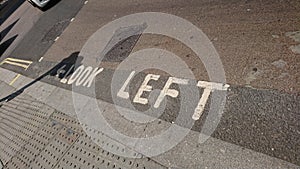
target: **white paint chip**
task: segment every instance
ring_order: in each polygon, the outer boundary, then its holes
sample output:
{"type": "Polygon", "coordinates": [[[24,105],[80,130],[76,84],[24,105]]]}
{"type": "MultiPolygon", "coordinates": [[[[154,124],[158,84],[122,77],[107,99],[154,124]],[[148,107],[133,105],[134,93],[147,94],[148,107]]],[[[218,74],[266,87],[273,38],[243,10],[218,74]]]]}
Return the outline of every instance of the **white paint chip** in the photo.
{"type": "Polygon", "coordinates": [[[43,59],[43,58],[42,56],[39,60],[40,63],[43,59]]]}
{"type": "Polygon", "coordinates": [[[56,42],[59,38],[60,37],[56,37],[54,41],[56,42]]]}

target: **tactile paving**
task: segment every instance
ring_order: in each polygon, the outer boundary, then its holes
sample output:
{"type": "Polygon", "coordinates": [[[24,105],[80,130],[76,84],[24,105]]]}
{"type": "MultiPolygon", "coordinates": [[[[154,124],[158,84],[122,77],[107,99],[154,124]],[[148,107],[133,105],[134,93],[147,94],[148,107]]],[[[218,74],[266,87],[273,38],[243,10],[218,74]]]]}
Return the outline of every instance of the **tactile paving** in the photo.
{"type": "Polygon", "coordinates": [[[49,168],[53,168],[57,163],[64,155],[65,153],[70,147],[77,139],[79,136],[79,134],[74,132],[70,129],[64,127],[53,139],[45,148],[36,159],[32,163],[30,167],[30,168],[34,169],[37,168],[42,168],[46,169],[49,168]]]}
{"type": "Polygon", "coordinates": [[[27,163],[22,163],[22,161],[14,159],[13,161],[12,157],[20,155],[17,153],[20,152],[23,147],[27,144],[29,139],[34,135],[47,120],[52,112],[50,111],[46,112],[42,112],[39,110],[46,110],[42,107],[46,106],[44,104],[36,101],[29,96],[22,94],[21,97],[17,97],[12,100],[8,102],[4,102],[0,109],[0,119],[1,117],[0,126],[0,157],[3,163],[6,164],[11,160],[11,168],[18,168],[18,165],[21,169],[27,163]]]}
{"type": "Polygon", "coordinates": [[[86,131],[88,131],[93,134],[93,137],[89,138],[91,139],[96,143],[102,147],[106,150],[110,152],[113,152],[122,156],[132,156],[136,158],[142,158],[142,155],[133,150],[118,142],[112,139],[104,134],[100,131],[90,128],[86,125],[83,124],[84,127],[86,131]]]}
{"type": "MultiPolygon", "coordinates": [[[[63,126],[58,123],[57,122],[50,119],[49,119],[47,123],[34,135],[22,149],[12,160],[13,163],[17,163],[14,161],[21,161],[21,162],[26,164],[27,167],[29,167],[34,160],[40,153],[40,152],[44,150],[45,146],[49,144],[49,143],[56,134],[61,130],[63,126]]],[[[9,168],[13,168],[13,165],[12,167],[9,168]]]]}
{"type": "Polygon", "coordinates": [[[66,169],[70,168],[79,169],[129,169],[134,168],[139,169],[158,168],[167,168],[142,155],[105,135],[99,131],[89,128],[85,125],[80,124],[78,120],[63,113],[55,110],[44,104],[28,96],[22,94],[21,96],[14,99],[9,102],[3,104],[0,108],[0,159],[4,162],[5,168],[12,169],[66,169]],[[95,138],[90,137],[83,131],[87,130],[95,134],[95,138]],[[129,154],[136,158],[125,158],[129,154]]]}
{"type": "Polygon", "coordinates": [[[80,134],[84,133],[84,131],[83,131],[79,121],[78,120],[67,115],[63,113],[58,111],[54,111],[54,112],[51,117],[54,120],[66,126],[71,129],[80,134]]]}

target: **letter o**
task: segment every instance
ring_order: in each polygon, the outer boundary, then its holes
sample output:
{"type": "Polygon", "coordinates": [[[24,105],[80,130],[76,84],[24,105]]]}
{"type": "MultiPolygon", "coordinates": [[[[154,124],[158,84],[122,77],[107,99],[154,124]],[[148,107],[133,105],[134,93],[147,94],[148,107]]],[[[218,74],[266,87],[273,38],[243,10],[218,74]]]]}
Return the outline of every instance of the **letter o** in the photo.
{"type": "Polygon", "coordinates": [[[88,66],[80,75],[77,80],[75,84],[77,86],[81,85],[89,76],[91,71],[92,71],[93,68],[90,66],[88,66]]]}
{"type": "Polygon", "coordinates": [[[68,79],[68,84],[70,84],[74,83],[82,72],[84,68],[84,65],[80,65],[82,66],[79,66],[71,76],[69,80],[68,79]]]}

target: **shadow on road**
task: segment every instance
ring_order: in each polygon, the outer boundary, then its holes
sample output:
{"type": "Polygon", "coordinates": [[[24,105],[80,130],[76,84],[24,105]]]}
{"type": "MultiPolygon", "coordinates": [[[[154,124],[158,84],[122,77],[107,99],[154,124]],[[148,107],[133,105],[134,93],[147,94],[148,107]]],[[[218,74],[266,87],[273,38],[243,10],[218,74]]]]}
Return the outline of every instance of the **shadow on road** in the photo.
{"type": "Polygon", "coordinates": [[[0,41],[6,36],[15,25],[19,20],[18,18],[17,20],[8,26],[0,32],[0,41]]]}
{"type": "Polygon", "coordinates": [[[16,35],[10,38],[4,42],[0,44],[0,58],[3,54],[9,47],[14,41],[17,37],[19,35],[16,35]]]}
{"type": "Polygon", "coordinates": [[[1,103],[5,101],[6,102],[8,102],[24,92],[24,90],[31,86],[37,82],[41,80],[47,76],[58,76],[61,80],[63,77],[67,77],[74,73],[75,68],[80,65],[83,59],[83,57],[79,56],[79,52],[74,52],[68,57],[64,59],[59,63],[51,69],[31,82],[19,89],[15,92],[1,99],[0,100],[0,107],[2,106],[1,103]],[[71,68],[71,72],[66,70],[70,70],[71,68]],[[76,66],[75,64],[76,62],[76,66]]]}
{"type": "Polygon", "coordinates": [[[8,0],[8,2],[3,5],[5,6],[1,7],[0,12],[0,24],[1,26],[3,22],[4,23],[6,19],[22,5],[25,1],[26,0],[8,0]]]}
{"type": "MultiPolygon", "coordinates": [[[[9,47],[14,41],[17,37],[19,35],[16,35],[12,37],[5,41],[5,42],[0,43],[0,58],[2,55],[9,47]]],[[[17,20],[5,28],[5,29],[0,32],[0,42],[3,40],[1,39],[5,39],[4,38],[10,31],[15,25],[19,20],[19,19],[17,20]]]]}

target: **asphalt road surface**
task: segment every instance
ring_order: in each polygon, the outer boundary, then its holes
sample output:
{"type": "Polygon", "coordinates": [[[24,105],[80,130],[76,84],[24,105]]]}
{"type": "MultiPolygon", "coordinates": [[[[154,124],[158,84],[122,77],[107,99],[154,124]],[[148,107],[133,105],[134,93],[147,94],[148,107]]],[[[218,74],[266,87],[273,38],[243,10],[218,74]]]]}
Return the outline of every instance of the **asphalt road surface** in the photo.
{"type": "MultiPolygon", "coordinates": [[[[27,2],[22,3],[1,25],[1,67],[21,75],[11,79],[9,85],[24,84],[19,76],[37,79],[25,86],[18,91],[30,90],[35,82],[42,82],[46,85],[58,87],[52,93],[59,95],[59,91],[79,93],[85,97],[97,99],[105,117],[115,129],[131,137],[153,136],[175,124],[181,128],[191,132],[173,148],[155,156],[148,155],[144,149],[151,148],[135,146],[126,145],[164,167],[187,168],[220,168],[224,166],[252,168],[260,167],[265,168],[299,168],[300,162],[300,17],[300,2],[296,0],[280,1],[232,0],[228,1],[180,0],[165,1],[155,0],[148,1],[142,0],[105,1],[99,0],[62,0],[54,3],[45,11],[35,8],[27,2]],[[144,32],[149,26],[143,27],[143,23],[130,27],[122,26],[104,27],[117,19],[127,15],[143,12],[158,12],[171,14],[185,19],[201,30],[207,37],[204,51],[213,45],[222,63],[226,80],[212,78],[209,69],[217,76],[222,78],[222,72],[217,72],[219,62],[213,62],[208,65],[200,59],[192,48],[172,37],[144,32]],[[153,48],[166,50],[174,54],[187,65],[194,78],[185,75],[176,59],[163,59],[167,53],[155,57],[155,52],[126,61],[128,57],[140,51],[153,48]],[[150,123],[141,125],[129,119],[138,117],[145,114],[150,123]],[[198,140],[200,133],[212,136],[203,144],[198,140]],[[193,119],[197,108],[202,103],[201,117],[193,119]],[[181,79],[166,86],[172,76],[181,79]],[[117,107],[132,113],[119,115],[117,107]],[[101,28],[113,34],[96,33],[101,28]],[[138,67],[145,69],[138,73],[132,72],[138,67]],[[163,65],[167,70],[155,68],[155,65],[163,65]],[[240,151],[247,155],[238,158],[240,151]],[[159,107],[164,107],[162,112],[157,113],[159,107]],[[94,57],[103,57],[101,62],[94,57]],[[199,87],[200,82],[208,82],[199,87]],[[110,49],[102,56],[106,48],[110,49]],[[129,66],[120,67],[123,63],[129,66]],[[204,100],[208,88],[209,93],[204,100]],[[216,127],[210,132],[210,127],[216,127]],[[217,88],[218,84],[224,87],[217,88]],[[239,159],[233,162],[234,157],[239,159]],[[166,71],[172,70],[173,74],[166,71]],[[216,82],[212,86],[211,81],[216,82]],[[162,98],[162,102],[156,101],[162,98]]],[[[77,107],[76,98],[67,98],[61,94],[60,100],[53,96],[52,99],[41,99],[45,103],[62,112],[76,116],[81,123],[87,119],[65,108],[60,109],[59,105],[77,107]]],[[[178,22],[176,26],[166,23],[169,32],[175,31],[177,36],[192,30],[179,31],[182,25],[178,22]]],[[[0,99],[4,101],[17,99],[19,94],[17,91],[13,96],[0,99]]],[[[93,112],[92,105],[87,104],[82,110],[93,112]]],[[[167,22],[161,16],[156,23],[160,26],[167,22]]],[[[196,35],[192,34],[188,39],[196,39],[196,35]]],[[[165,144],[155,145],[163,149],[165,144]]],[[[111,137],[122,144],[122,140],[111,137]]],[[[0,75],[2,82],[5,76],[0,75]]],[[[171,136],[180,135],[175,132],[171,136]]],[[[199,44],[199,49],[204,44],[199,44]]]]}

